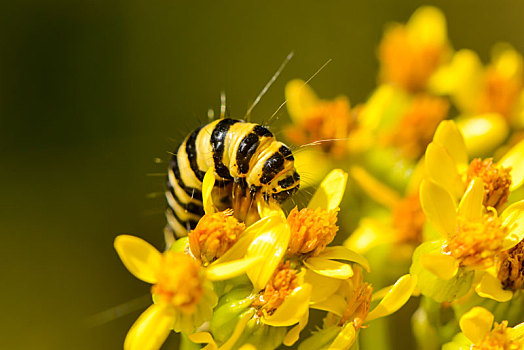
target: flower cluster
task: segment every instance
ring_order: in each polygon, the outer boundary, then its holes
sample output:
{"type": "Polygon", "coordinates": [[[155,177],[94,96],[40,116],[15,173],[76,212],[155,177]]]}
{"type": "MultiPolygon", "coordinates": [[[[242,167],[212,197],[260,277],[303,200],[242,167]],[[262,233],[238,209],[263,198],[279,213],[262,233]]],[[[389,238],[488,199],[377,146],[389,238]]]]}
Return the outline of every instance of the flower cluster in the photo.
{"type": "MultiPolygon", "coordinates": [[[[305,146],[291,156],[299,176],[290,176],[310,198],[307,205],[294,197],[294,207],[256,194],[257,188],[243,188],[242,178],[234,179],[233,201],[222,200],[228,188],[214,183],[224,180],[212,165],[202,177],[202,206],[204,213],[187,236],[170,243],[163,253],[137,237],[122,235],[115,238],[115,248],[126,268],[139,279],[151,284],[152,304],[130,328],[123,346],[127,349],[159,349],[172,330],[183,335],[179,338],[186,348],[223,349],[274,349],[280,346],[296,346],[300,349],[358,349],[359,344],[373,350],[391,342],[391,348],[404,348],[401,337],[390,336],[388,329],[411,329],[420,349],[524,349],[524,132],[524,62],[522,56],[507,44],[495,44],[491,61],[484,65],[475,52],[465,49],[455,50],[448,38],[445,16],[435,7],[420,7],[405,24],[390,24],[378,46],[379,84],[366,101],[354,104],[344,95],[331,100],[320,98],[310,85],[299,78],[286,83],[285,94],[290,122],[282,131],[290,145],[305,146]],[[414,313],[408,321],[405,315],[389,323],[385,318],[409,302],[414,313]],[[249,219],[244,220],[226,204],[240,201],[249,206],[249,219]]],[[[254,147],[258,146],[259,136],[253,134],[254,147]]]]}

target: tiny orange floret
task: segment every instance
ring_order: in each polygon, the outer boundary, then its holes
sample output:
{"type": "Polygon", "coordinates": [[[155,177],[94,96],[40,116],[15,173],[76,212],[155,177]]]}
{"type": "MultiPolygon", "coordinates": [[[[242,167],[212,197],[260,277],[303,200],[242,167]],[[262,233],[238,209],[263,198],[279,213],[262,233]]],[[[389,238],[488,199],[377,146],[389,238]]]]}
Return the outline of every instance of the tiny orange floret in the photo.
{"type": "Polygon", "coordinates": [[[512,182],[511,173],[511,168],[506,168],[494,164],[492,158],[488,158],[483,160],[479,158],[474,158],[470,164],[467,173],[467,183],[473,180],[474,177],[478,177],[482,179],[484,183],[484,188],[485,194],[483,204],[487,207],[492,207],[500,211],[508,200],[510,193],[510,187],[512,182]]]}
{"type": "Polygon", "coordinates": [[[480,350],[522,350],[524,347],[524,342],[520,339],[511,339],[508,333],[508,321],[503,321],[500,323],[495,322],[493,328],[484,338],[479,344],[474,344],[471,349],[480,350]]]}
{"type": "Polygon", "coordinates": [[[358,266],[354,271],[355,273],[348,285],[352,288],[348,288],[345,296],[347,305],[339,322],[338,325],[341,326],[350,321],[356,329],[361,328],[369,312],[372,296],[373,288],[371,284],[363,282],[362,271],[358,266]]]}
{"type": "Polygon", "coordinates": [[[258,298],[253,302],[252,306],[258,308],[258,316],[273,314],[280,305],[285,301],[286,297],[292,293],[294,289],[298,287],[297,270],[291,268],[289,262],[286,262],[278,267],[263,291],[260,293],[258,298]]]}
{"type": "Polygon", "coordinates": [[[504,76],[496,69],[494,67],[490,67],[486,72],[485,85],[479,99],[478,113],[498,113],[507,118],[511,117],[513,113],[523,86],[521,79],[512,78],[504,76]]]}
{"type": "Polygon", "coordinates": [[[188,255],[181,252],[167,251],[163,254],[163,259],[159,270],[157,273],[157,282],[152,288],[152,294],[158,297],[159,301],[170,304],[174,307],[186,313],[190,313],[194,311],[197,303],[201,300],[203,293],[203,278],[201,266],[198,262],[188,255]]]}
{"type": "Polygon", "coordinates": [[[291,232],[288,250],[288,256],[301,255],[307,255],[309,258],[315,256],[322,252],[325,248],[334,238],[339,228],[336,224],[339,209],[327,210],[318,208],[314,210],[309,208],[305,208],[300,211],[295,207],[290,213],[287,219],[291,232]]]}
{"type": "Polygon", "coordinates": [[[207,214],[202,217],[195,228],[188,235],[190,250],[194,257],[201,260],[205,266],[220,257],[236,242],[246,226],[235,218],[231,209],[226,211],[218,212],[211,214],[207,214]]]}
{"type": "Polygon", "coordinates": [[[488,213],[478,220],[472,221],[460,216],[458,218],[458,227],[456,233],[448,239],[448,243],[446,249],[452,256],[460,261],[460,266],[477,267],[475,268],[484,269],[493,266],[495,262],[495,258],[500,252],[502,248],[504,238],[507,233],[507,228],[502,226],[501,220],[493,213],[488,213]]]}

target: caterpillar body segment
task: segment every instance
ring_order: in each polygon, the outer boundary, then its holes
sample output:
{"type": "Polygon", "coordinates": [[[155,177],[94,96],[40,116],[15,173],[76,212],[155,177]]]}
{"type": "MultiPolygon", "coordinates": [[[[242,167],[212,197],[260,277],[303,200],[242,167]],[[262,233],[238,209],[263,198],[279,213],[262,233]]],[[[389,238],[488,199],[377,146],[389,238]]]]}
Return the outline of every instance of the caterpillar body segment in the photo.
{"type": "Polygon", "coordinates": [[[258,124],[227,118],[217,120],[198,128],[188,135],[178,148],[169,164],[166,195],[168,207],[166,213],[168,224],[167,229],[174,232],[176,236],[182,236],[195,227],[198,221],[204,214],[202,199],[202,181],[207,170],[214,169],[216,178],[215,187],[218,197],[218,203],[224,208],[233,208],[237,217],[242,220],[246,218],[249,212],[256,210],[255,200],[283,202],[298,190],[301,176],[295,171],[293,153],[284,143],[277,141],[272,133],[266,128],[258,124]]]}

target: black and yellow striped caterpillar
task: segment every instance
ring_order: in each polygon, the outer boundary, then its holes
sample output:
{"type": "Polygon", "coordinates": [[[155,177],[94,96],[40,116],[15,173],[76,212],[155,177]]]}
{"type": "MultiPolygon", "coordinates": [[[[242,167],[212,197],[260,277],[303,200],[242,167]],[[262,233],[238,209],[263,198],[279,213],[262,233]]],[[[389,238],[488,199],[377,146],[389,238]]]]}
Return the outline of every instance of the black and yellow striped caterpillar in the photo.
{"type": "Polygon", "coordinates": [[[212,122],[197,129],[188,135],[178,148],[169,163],[166,195],[168,204],[166,213],[169,229],[177,236],[182,236],[195,227],[198,221],[204,214],[202,199],[202,181],[207,170],[213,168],[216,176],[215,188],[222,189],[224,207],[232,207],[236,211],[246,211],[246,206],[251,207],[255,199],[270,201],[283,202],[298,190],[301,176],[295,171],[293,153],[284,143],[277,141],[272,133],[264,126],[235,119],[223,118],[212,122]]]}

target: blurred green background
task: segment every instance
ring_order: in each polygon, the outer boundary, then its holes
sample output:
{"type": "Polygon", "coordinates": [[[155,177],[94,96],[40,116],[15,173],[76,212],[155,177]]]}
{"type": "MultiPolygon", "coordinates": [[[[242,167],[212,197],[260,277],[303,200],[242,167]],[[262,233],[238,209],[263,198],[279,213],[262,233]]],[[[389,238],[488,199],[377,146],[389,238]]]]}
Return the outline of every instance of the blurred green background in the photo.
{"type": "MultiPolygon", "coordinates": [[[[455,48],[473,48],[486,60],[492,43],[505,40],[524,53],[524,3],[513,0],[502,1],[456,0],[437,2],[401,1],[240,1],[112,0],[19,0],[0,4],[0,118],[1,192],[0,229],[2,233],[0,349],[121,349],[125,334],[141,309],[96,326],[87,324],[91,316],[148,293],[149,287],[127,272],[113,251],[112,242],[117,233],[132,233],[162,247],[164,177],[151,175],[163,172],[166,165],[153,162],[156,157],[165,160],[185,134],[206,120],[207,108],[219,109],[219,91],[226,91],[231,116],[240,118],[290,50],[296,55],[253,113],[253,120],[263,122],[282,103],[284,82],[294,77],[309,78],[328,58],[333,60],[310,84],[325,98],[346,93],[353,103],[363,102],[376,83],[377,64],[375,52],[386,22],[405,21],[420,4],[437,4],[446,14],[451,41],[455,48]]],[[[165,348],[176,348],[172,339],[165,348]]],[[[287,115],[284,109],[280,115],[285,122],[287,115]]]]}

